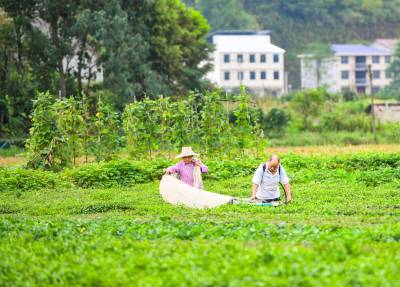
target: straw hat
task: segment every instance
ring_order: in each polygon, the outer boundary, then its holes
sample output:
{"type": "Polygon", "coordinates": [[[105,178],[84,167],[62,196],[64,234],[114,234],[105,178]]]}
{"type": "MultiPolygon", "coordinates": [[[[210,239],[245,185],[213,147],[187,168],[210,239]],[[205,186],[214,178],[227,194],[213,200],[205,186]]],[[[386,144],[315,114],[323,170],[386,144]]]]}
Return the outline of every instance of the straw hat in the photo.
{"type": "Polygon", "coordinates": [[[199,156],[199,154],[194,153],[192,149],[192,147],[188,146],[186,147],[182,147],[182,150],[180,154],[175,157],[178,158],[179,158],[191,156],[199,156]]]}

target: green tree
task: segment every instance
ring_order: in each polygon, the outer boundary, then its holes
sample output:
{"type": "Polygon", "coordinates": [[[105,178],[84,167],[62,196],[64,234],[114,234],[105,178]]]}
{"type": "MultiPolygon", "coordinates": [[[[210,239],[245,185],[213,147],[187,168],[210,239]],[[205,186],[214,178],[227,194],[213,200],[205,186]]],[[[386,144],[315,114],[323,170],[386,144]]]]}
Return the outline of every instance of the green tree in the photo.
{"type": "MultiPolygon", "coordinates": [[[[10,136],[18,136],[28,131],[29,114],[32,108],[32,100],[34,97],[36,86],[36,75],[32,73],[26,59],[26,55],[27,46],[22,42],[25,37],[32,37],[24,32],[29,25],[26,22],[28,16],[23,16],[29,12],[29,5],[25,9],[19,12],[18,17],[11,8],[7,14],[2,8],[0,11],[0,136],[7,134],[10,136]]],[[[10,8],[9,6],[13,4],[18,6],[19,5],[11,0],[5,8],[10,8]]]]}
{"type": "Polygon", "coordinates": [[[191,8],[187,9],[185,5],[178,0],[160,0],[153,7],[154,13],[150,27],[152,32],[148,40],[150,49],[149,59],[152,63],[152,67],[158,74],[163,76],[163,82],[171,89],[172,93],[176,93],[183,94],[190,90],[199,89],[203,88],[202,77],[212,68],[208,64],[200,66],[203,61],[209,58],[209,55],[212,50],[210,45],[205,38],[209,31],[209,27],[207,22],[203,16],[197,11],[191,8]],[[169,34],[169,38],[164,36],[169,34]]]}
{"type": "Polygon", "coordinates": [[[388,72],[391,78],[392,78],[391,83],[388,89],[392,94],[395,94],[400,100],[400,43],[399,43],[394,53],[392,58],[393,58],[391,63],[388,69],[388,72]]]}
{"type": "Polygon", "coordinates": [[[327,92],[323,89],[311,89],[309,90],[305,90],[297,92],[294,96],[290,104],[292,108],[297,114],[301,119],[303,128],[307,130],[311,129],[314,120],[321,114],[325,98],[327,97],[327,92]]]}
{"type": "Polygon", "coordinates": [[[213,31],[217,30],[248,29],[257,29],[259,26],[255,16],[245,10],[244,1],[239,0],[216,0],[212,1],[190,0],[184,0],[188,5],[194,7],[203,13],[205,17],[210,20],[209,21],[213,31]]]}
{"type": "Polygon", "coordinates": [[[52,51],[52,55],[51,59],[56,67],[58,82],[59,93],[61,98],[74,94],[74,90],[72,89],[67,90],[67,84],[72,83],[69,79],[70,74],[69,72],[68,61],[66,61],[67,65],[65,63],[66,57],[72,57],[75,53],[73,45],[74,40],[73,27],[76,21],[77,11],[80,9],[79,2],[71,0],[62,1],[38,0],[38,7],[39,17],[49,24],[49,35],[52,51]]]}
{"type": "Polygon", "coordinates": [[[285,134],[285,130],[288,125],[289,119],[290,119],[290,115],[284,110],[276,108],[272,108],[265,116],[262,121],[262,127],[263,129],[269,136],[274,137],[279,137],[285,134]]]}

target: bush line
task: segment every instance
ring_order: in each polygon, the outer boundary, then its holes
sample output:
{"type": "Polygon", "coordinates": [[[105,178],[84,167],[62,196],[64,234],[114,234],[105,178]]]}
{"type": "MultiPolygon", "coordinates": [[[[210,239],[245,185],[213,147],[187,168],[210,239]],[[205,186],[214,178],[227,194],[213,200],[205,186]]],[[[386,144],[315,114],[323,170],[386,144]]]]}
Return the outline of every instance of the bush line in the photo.
{"type": "MultiPolygon", "coordinates": [[[[71,187],[90,188],[128,187],[137,184],[155,181],[160,179],[163,173],[163,169],[174,163],[169,160],[162,159],[149,161],[113,160],[114,161],[87,164],[73,169],[68,169],[57,173],[48,171],[24,169],[20,168],[14,169],[0,168],[0,191],[15,190],[35,190],[44,188],[51,189],[67,188],[71,187]]],[[[358,181],[367,185],[373,186],[400,179],[400,154],[365,154],[334,156],[301,156],[293,154],[288,154],[283,157],[282,162],[293,182],[329,181],[336,180],[358,181]]],[[[210,172],[203,177],[206,179],[218,180],[251,175],[263,160],[253,158],[244,158],[235,160],[219,159],[205,160],[210,172]]]]}

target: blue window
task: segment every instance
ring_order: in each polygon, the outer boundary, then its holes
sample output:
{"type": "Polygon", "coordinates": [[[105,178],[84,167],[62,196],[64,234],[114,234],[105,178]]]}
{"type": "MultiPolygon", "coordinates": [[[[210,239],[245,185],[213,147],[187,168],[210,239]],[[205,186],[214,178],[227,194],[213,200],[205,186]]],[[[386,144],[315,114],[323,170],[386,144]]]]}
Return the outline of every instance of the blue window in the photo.
{"type": "Polygon", "coordinates": [[[230,61],[230,55],[229,54],[225,54],[224,57],[224,63],[229,63],[230,61]]]}
{"type": "Polygon", "coordinates": [[[341,78],[344,79],[349,79],[349,71],[345,70],[347,71],[341,71],[341,78]]]}
{"type": "Polygon", "coordinates": [[[251,80],[255,80],[256,78],[256,72],[252,71],[250,73],[250,78],[251,80]]]}
{"type": "Polygon", "coordinates": [[[224,72],[224,80],[230,80],[230,72],[224,72]]]}
{"type": "Polygon", "coordinates": [[[380,56],[372,56],[372,63],[377,64],[381,63],[380,62],[380,56]]]}
{"type": "Polygon", "coordinates": [[[238,54],[237,57],[237,62],[239,63],[243,63],[243,55],[242,54],[238,54]]]}
{"type": "Polygon", "coordinates": [[[379,70],[375,70],[371,72],[373,73],[373,79],[380,79],[380,71],[379,70]]]}
{"type": "Polygon", "coordinates": [[[274,64],[275,63],[279,63],[279,55],[278,54],[274,54],[273,57],[274,64]]]}
{"type": "Polygon", "coordinates": [[[249,59],[250,63],[255,63],[255,55],[254,54],[250,54],[249,59]]]}
{"type": "Polygon", "coordinates": [[[341,56],[341,63],[344,64],[348,64],[349,60],[348,62],[348,56],[341,56]]]}
{"type": "Polygon", "coordinates": [[[373,86],[372,89],[372,93],[375,94],[379,93],[380,91],[380,87],[378,86],[373,86]]]}
{"type": "Polygon", "coordinates": [[[238,80],[243,80],[244,78],[244,73],[242,72],[238,72],[238,80]]]}
{"type": "Polygon", "coordinates": [[[264,80],[267,78],[266,72],[264,71],[262,71],[260,77],[263,81],[264,80]]]}
{"type": "Polygon", "coordinates": [[[391,56],[385,56],[385,63],[390,63],[391,61],[391,56]]]}
{"type": "Polygon", "coordinates": [[[266,55],[265,54],[261,54],[260,57],[260,62],[262,63],[266,63],[266,55]]]}
{"type": "Polygon", "coordinates": [[[280,79],[280,75],[279,71],[275,71],[274,74],[274,80],[279,80],[280,79]]]}

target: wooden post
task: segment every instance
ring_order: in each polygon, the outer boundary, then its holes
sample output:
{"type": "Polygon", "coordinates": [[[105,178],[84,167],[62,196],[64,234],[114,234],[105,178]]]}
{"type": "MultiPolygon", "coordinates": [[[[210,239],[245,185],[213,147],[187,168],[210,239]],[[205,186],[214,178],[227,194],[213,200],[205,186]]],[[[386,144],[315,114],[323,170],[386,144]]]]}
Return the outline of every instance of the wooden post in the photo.
{"type": "Polygon", "coordinates": [[[368,73],[370,85],[371,101],[371,106],[372,124],[372,130],[374,138],[374,142],[377,143],[376,126],[376,119],[374,103],[373,83],[373,76],[371,66],[371,64],[369,64],[368,67],[368,73]]]}

